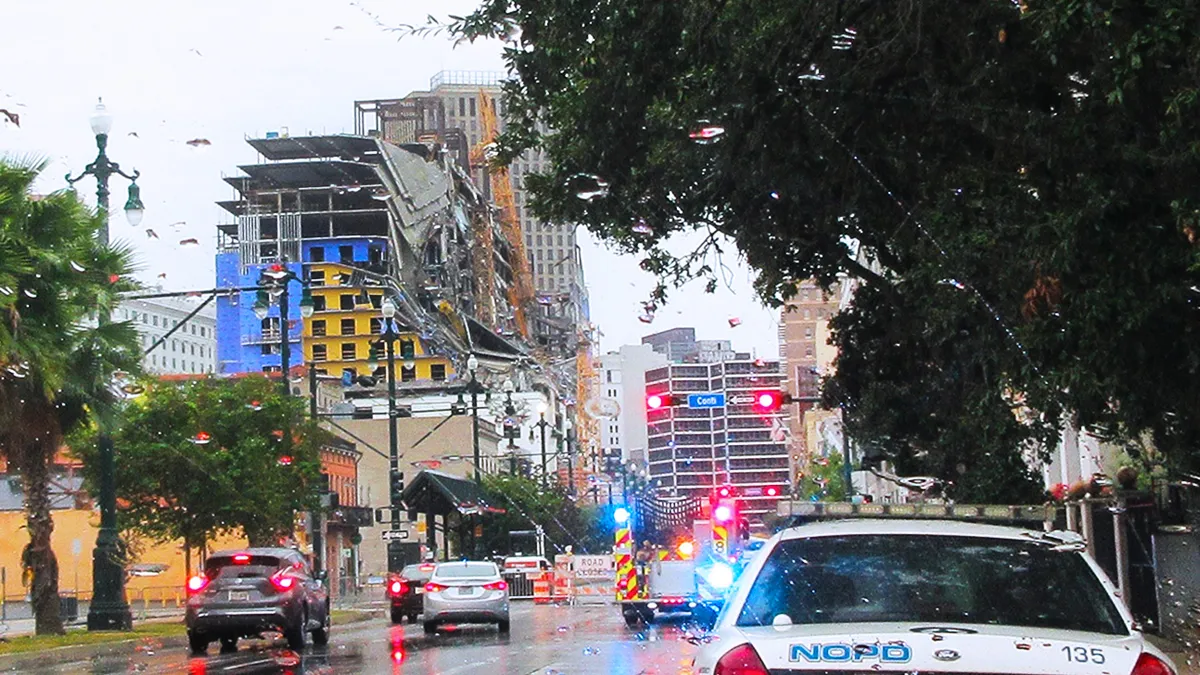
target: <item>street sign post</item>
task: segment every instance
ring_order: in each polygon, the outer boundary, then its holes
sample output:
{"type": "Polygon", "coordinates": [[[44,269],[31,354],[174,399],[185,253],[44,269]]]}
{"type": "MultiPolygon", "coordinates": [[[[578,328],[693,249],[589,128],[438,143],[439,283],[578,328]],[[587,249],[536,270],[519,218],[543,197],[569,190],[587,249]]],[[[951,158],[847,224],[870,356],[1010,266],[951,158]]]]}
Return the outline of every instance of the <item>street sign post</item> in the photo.
{"type": "Polygon", "coordinates": [[[385,541],[400,540],[404,540],[409,538],[409,532],[406,530],[386,530],[381,532],[381,539],[385,541]]]}
{"type": "Polygon", "coordinates": [[[721,408],[725,406],[725,395],[722,393],[706,393],[702,394],[688,394],[688,407],[694,409],[721,408]]]}

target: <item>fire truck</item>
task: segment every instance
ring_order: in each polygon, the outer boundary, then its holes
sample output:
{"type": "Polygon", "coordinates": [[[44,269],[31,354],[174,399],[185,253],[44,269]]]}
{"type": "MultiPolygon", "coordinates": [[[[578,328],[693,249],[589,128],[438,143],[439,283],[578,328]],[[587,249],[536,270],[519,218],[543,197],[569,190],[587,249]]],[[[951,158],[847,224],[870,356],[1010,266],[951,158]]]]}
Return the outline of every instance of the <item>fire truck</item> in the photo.
{"type": "Polygon", "coordinates": [[[701,625],[711,625],[723,603],[725,593],[731,586],[742,566],[742,552],[748,540],[748,524],[741,514],[736,490],[730,485],[713,488],[707,504],[697,497],[653,495],[639,497],[629,505],[617,508],[613,514],[615,529],[616,594],[626,625],[636,627],[651,623],[658,615],[687,613],[701,625]]]}

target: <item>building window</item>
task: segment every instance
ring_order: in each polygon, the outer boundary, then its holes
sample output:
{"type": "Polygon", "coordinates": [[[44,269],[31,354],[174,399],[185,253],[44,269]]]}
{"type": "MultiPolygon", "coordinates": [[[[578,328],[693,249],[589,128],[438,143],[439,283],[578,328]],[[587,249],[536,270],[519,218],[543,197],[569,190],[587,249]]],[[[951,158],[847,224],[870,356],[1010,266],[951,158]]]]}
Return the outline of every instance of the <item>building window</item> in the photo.
{"type": "Polygon", "coordinates": [[[311,323],[311,334],[315,337],[321,337],[326,336],[326,324],[325,320],[313,320],[311,323]]]}
{"type": "Polygon", "coordinates": [[[811,339],[813,336],[813,329],[811,328],[805,328],[805,338],[811,339]]]}
{"type": "Polygon", "coordinates": [[[172,359],[172,366],[170,366],[174,369],[178,369],[177,363],[177,359],[173,358],[172,359]]]}
{"type": "Polygon", "coordinates": [[[327,346],[323,344],[316,344],[312,346],[312,357],[313,361],[327,361],[327,346]]]}
{"type": "Polygon", "coordinates": [[[431,379],[435,381],[444,381],[446,378],[446,368],[445,364],[431,364],[430,371],[431,379]]]}
{"type": "Polygon", "coordinates": [[[158,316],[156,315],[154,316],[153,317],[153,324],[154,326],[158,326],[159,325],[158,320],[158,316]]]}
{"type": "Polygon", "coordinates": [[[416,380],[416,370],[415,365],[405,364],[401,369],[401,382],[410,382],[416,380]]]}
{"type": "Polygon", "coordinates": [[[347,293],[339,296],[340,309],[345,310],[352,310],[355,308],[355,304],[354,300],[355,298],[354,294],[347,293]]]}
{"type": "Polygon", "coordinates": [[[351,318],[343,318],[341,321],[341,335],[355,335],[356,333],[355,319],[351,318]]]}
{"type": "Polygon", "coordinates": [[[325,285],[326,281],[326,277],[325,270],[311,270],[309,274],[309,285],[315,287],[320,287],[325,285]]]}
{"type": "Polygon", "coordinates": [[[415,343],[411,340],[405,339],[400,341],[400,357],[406,359],[411,359],[415,357],[415,343]]]}
{"type": "Polygon", "coordinates": [[[377,361],[382,361],[386,359],[386,345],[384,341],[372,342],[371,349],[371,357],[377,361]]]}
{"type": "Polygon", "coordinates": [[[341,346],[341,360],[356,360],[357,355],[356,352],[356,345],[352,343],[343,343],[341,346]]]}
{"type": "Polygon", "coordinates": [[[309,249],[309,262],[325,262],[325,249],[322,247],[313,247],[309,249]]]}
{"type": "Polygon", "coordinates": [[[353,246],[343,245],[339,247],[339,258],[342,263],[350,263],[354,261],[354,253],[353,246]]]}
{"type": "Polygon", "coordinates": [[[813,347],[809,346],[811,347],[806,347],[805,354],[806,357],[813,357],[814,353],[813,347]]]}
{"type": "Polygon", "coordinates": [[[383,260],[383,252],[381,246],[370,246],[368,249],[368,263],[372,266],[378,266],[382,264],[383,260]]]}
{"type": "Polygon", "coordinates": [[[370,294],[369,298],[371,306],[376,309],[381,309],[382,305],[383,295],[381,294],[370,294]]]}
{"type": "Polygon", "coordinates": [[[374,317],[370,319],[370,333],[376,335],[382,334],[383,323],[381,318],[374,317]]]}
{"type": "Polygon", "coordinates": [[[465,98],[460,97],[458,100],[459,106],[458,105],[459,111],[459,116],[466,116],[465,107],[465,98]]]}
{"type": "Polygon", "coordinates": [[[803,317],[806,321],[811,319],[811,310],[807,309],[803,309],[803,317]]]}
{"type": "Polygon", "coordinates": [[[326,296],[322,295],[313,295],[313,306],[314,312],[323,311],[327,310],[326,296]]]}

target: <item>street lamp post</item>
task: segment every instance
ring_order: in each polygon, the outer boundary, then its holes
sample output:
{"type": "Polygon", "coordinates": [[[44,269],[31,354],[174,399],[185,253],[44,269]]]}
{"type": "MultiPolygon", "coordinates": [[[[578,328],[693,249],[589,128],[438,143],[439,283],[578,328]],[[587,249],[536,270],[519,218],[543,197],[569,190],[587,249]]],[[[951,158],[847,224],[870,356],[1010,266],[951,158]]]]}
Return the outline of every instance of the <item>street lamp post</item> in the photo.
{"type": "Polygon", "coordinates": [[[271,265],[261,273],[259,280],[260,289],[254,307],[255,314],[261,320],[267,317],[272,299],[277,294],[280,308],[280,347],[282,382],[282,392],[285,397],[291,397],[289,375],[291,358],[289,316],[290,312],[289,287],[292,280],[302,285],[302,297],[300,303],[301,316],[308,318],[315,312],[310,290],[302,278],[287,269],[285,260],[281,263],[271,265]]]}
{"type": "MultiPolygon", "coordinates": [[[[102,428],[98,441],[98,454],[100,473],[99,503],[101,514],[100,528],[93,552],[93,599],[89,606],[87,621],[88,630],[132,630],[132,615],[124,596],[125,572],[122,565],[116,511],[115,451],[109,430],[102,428]]],[[[98,155],[77,178],[66,175],[67,182],[72,185],[88,175],[96,177],[98,210],[101,224],[97,236],[104,245],[109,244],[109,178],[115,174],[127,178],[130,182],[125,210],[128,222],[135,227],[141,223],[145,211],[136,181],[140,174],[136,169],[131,175],[124,173],[116,162],[111,162],[106,153],[108,138],[113,119],[100,101],[89,121],[96,140],[98,155]]],[[[98,323],[105,324],[111,320],[106,309],[99,312],[98,323]]]]}
{"type": "Polygon", "coordinates": [[[509,453],[510,461],[510,474],[514,476],[517,474],[517,446],[515,445],[513,436],[509,432],[509,428],[510,422],[516,414],[516,409],[512,397],[515,388],[511,380],[506,380],[503,385],[503,390],[506,396],[505,409],[505,429],[508,440],[507,449],[509,453]]]}
{"type": "MultiPolygon", "coordinates": [[[[388,395],[389,471],[389,477],[391,516],[391,530],[396,531],[401,529],[400,515],[401,495],[397,488],[403,482],[399,467],[399,458],[396,401],[395,370],[395,359],[394,342],[400,338],[393,320],[397,312],[396,304],[389,298],[385,298],[381,307],[384,323],[382,335],[386,348],[388,395]]],[[[389,540],[387,547],[389,571],[398,572],[401,555],[401,543],[397,540],[389,540]]]]}
{"type": "Polygon", "coordinates": [[[478,359],[472,353],[467,360],[467,367],[470,377],[469,385],[471,396],[472,420],[473,457],[474,467],[474,479],[477,485],[481,484],[481,458],[479,434],[478,401],[479,386],[476,375],[478,367],[478,359]]]}

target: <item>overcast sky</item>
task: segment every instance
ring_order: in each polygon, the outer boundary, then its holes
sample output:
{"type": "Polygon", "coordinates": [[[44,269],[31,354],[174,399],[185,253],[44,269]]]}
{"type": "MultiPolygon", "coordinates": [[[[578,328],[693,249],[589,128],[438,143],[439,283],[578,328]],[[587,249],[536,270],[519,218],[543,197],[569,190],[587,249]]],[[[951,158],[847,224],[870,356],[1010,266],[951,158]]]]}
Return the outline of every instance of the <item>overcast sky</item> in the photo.
{"type": "MultiPolygon", "coordinates": [[[[431,12],[440,16],[466,12],[474,5],[468,0],[363,0],[357,3],[308,0],[114,0],[100,3],[81,0],[7,0],[0,11],[4,37],[0,42],[0,107],[20,115],[20,128],[0,120],[0,153],[43,156],[51,162],[38,188],[43,193],[64,187],[63,174],[79,172],[96,154],[88,119],[99,95],[116,119],[110,138],[109,155],[127,171],[138,168],[147,217],[138,229],[130,227],[119,210],[125,200],[126,181],[114,178],[112,233],[138,248],[141,281],[175,290],[213,287],[216,223],[232,221],[213,201],[232,198],[233,190],[220,179],[257,158],[244,139],[286,126],[291,134],[353,132],[354,100],[399,97],[428,87],[430,77],[441,70],[503,71],[499,42],[456,46],[443,38],[398,38],[376,24],[420,23],[431,12]],[[198,138],[209,139],[211,146],[193,149],[185,142],[198,138]],[[180,240],[198,238],[201,246],[180,248],[180,240]]],[[[727,254],[728,280],[714,296],[704,294],[700,283],[677,292],[649,326],[637,320],[654,280],[639,269],[637,259],[615,255],[582,232],[581,243],[591,299],[591,317],[603,333],[602,350],[639,342],[642,335],[678,326],[695,325],[701,338],[732,339],[736,348],[768,357],[777,355],[776,313],[763,307],[753,298],[748,270],[727,254]],[[730,328],[730,317],[741,319],[741,326],[730,328]]],[[[93,204],[95,184],[89,177],[80,187],[93,204]]]]}

